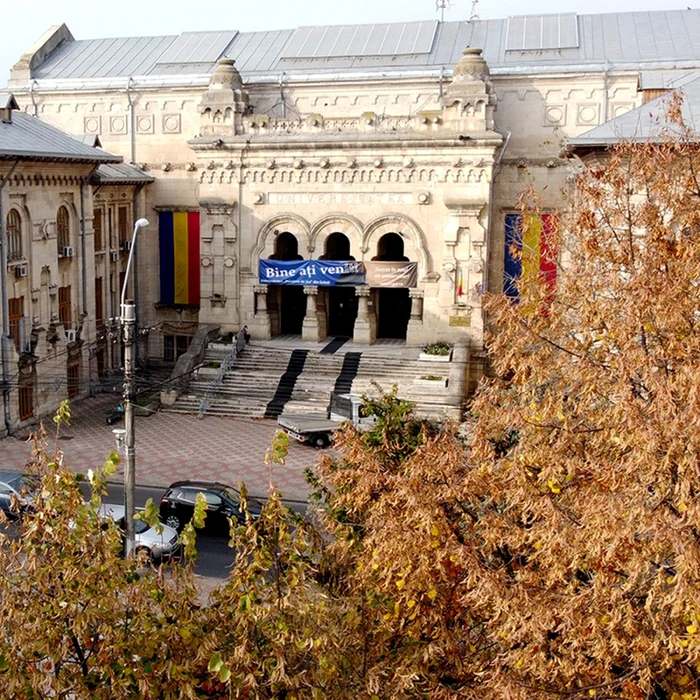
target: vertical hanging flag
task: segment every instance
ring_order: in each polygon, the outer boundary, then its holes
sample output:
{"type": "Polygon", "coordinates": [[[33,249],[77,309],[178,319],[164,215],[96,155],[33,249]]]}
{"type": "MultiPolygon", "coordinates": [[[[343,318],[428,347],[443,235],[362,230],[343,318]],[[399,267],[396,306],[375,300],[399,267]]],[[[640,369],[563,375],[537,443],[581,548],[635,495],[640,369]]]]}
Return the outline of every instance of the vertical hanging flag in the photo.
{"type": "Polygon", "coordinates": [[[170,212],[159,213],[160,279],[160,301],[164,304],[186,305],[199,306],[200,300],[200,229],[199,212],[170,212]]]}
{"type": "Polygon", "coordinates": [[[504,293],[513,298],[518,297],[517,280],[524,274],[529,275],[537,271],[553,292],[556,282],[556,265],[557,251],[553,240],[558,226],[558,214],[552,213],[529,217],[525,227],[522,214],[508,214],[505,218],[504,293]]]}
{"type": "Polygon", "coordinates": [[[463,294],[463,275],[461,271],[460,270],[459,284],[458,282],[457,296],[462,298],[463,294]]]}

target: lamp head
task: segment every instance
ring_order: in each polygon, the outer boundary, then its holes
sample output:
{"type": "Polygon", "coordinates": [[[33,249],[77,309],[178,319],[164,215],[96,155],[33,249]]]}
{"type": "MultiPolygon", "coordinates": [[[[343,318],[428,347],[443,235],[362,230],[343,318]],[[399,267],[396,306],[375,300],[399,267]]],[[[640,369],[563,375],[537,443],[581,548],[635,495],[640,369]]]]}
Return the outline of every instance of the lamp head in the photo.
{"type": "Polygon", "coordinates": [[[139,218],[135,223],[135,228],[143,228],[149,226],[149,222],[148,220],[144,218],[139,218]]]}

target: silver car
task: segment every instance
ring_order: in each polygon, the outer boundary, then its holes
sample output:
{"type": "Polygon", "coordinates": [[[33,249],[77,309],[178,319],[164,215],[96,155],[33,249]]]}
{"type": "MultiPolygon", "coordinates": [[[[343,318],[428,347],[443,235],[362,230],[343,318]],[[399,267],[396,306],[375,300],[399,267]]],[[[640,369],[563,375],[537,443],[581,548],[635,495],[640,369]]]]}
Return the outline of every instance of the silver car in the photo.
{"type": "MultiPolygon", "coordinates": [[[[136,519],[135,524],[135,552],[144,551],[153,559],[168,557],[177,554],[180,548],[179,537],[176,530],[166,525],[162,525],[162,533],[157,532],[156,527],[150,527],[146,522],[136,519]]],[[[100,516],[111,518],[124,532],[125,520],[125,509],[123,505],[109,504],[103,504],[100,509],[100,516]]]]}
{"type": "Polygon", "coordinates": [[[33,475],[14,472],[0,472],[0,510],[4,511],[7,516],[12,517],[16,517],[31,509],[39,486],[39,478],[33,475]],[[11,508],[14,502],[18,510],[11,508]]]}

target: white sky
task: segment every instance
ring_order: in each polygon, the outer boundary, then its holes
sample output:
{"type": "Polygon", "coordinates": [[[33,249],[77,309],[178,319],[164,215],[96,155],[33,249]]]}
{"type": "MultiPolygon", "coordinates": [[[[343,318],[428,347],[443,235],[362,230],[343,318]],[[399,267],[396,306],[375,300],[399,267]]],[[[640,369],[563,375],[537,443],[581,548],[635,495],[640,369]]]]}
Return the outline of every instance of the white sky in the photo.
{"type": "MultiPolygon", "coordinates": [[[[78,0],[0,0],[0,25],[3,37],[0,43],[0,87],[7,84],[10,67],[42,33],[52,25],[65,22],[76,39],[124,36],[178,34],[184,31],[213,30],[249,30],[282,29],[308,25],[364,23],[423,20],[437,17],[434,0],[314,0],[177,0],[122,0],[112,3],[78,0]]],[[[689,2],[697,8],[697,0],[478,0],[478,14],[483,19],[501,17],[517,14],[559,12],[598,13],[602,12],[685,9],[689,2]]],[[[451,0],[451,7],[446,13],[446,20],[467,20],[471,15],[472,0],[451,0]]]]}

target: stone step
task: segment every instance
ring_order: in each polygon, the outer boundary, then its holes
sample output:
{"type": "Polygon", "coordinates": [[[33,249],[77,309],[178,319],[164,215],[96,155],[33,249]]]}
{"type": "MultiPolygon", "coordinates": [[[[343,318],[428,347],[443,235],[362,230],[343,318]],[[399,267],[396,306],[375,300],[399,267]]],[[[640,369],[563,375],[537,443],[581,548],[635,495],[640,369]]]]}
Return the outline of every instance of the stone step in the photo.
{"type": "MultiPolygon", "coordinates": [[[[283,395],[286,400],[284,407],[285,412],[325,413],[345,361],[345,354],[322,355],[314,351],[306,352],[301,373],[286,376],[292,353],[292,349],[272,348],[254,344],[245,347],[223,379],[216,394],[210,397],[207,415],[228,415],[240,417],[262,417],[273,397],[283,395]]],[[[428,396],[413,387],[413,379],[427,374],[444,376],[448,374],[450,367],[447,363],[412,360],[380,355],[362,354],[355,375],[347,377],[345,387],[350,386],[353,393],[377,396],[377,386],[388,392],[396,383],[399,395],[415,403],[418,415],[432,415],[455,412],[457,407],[446,404],[447,395],[440,392],[428,396]]],[[[218,367],[205,367],[223,362],[231,350],[231,346],[216,344],[209,347],[198,376],[191,381],[187,390],[169,410],[176,412],[198,413],[202,400],[218,373],[218,367]]]]}

